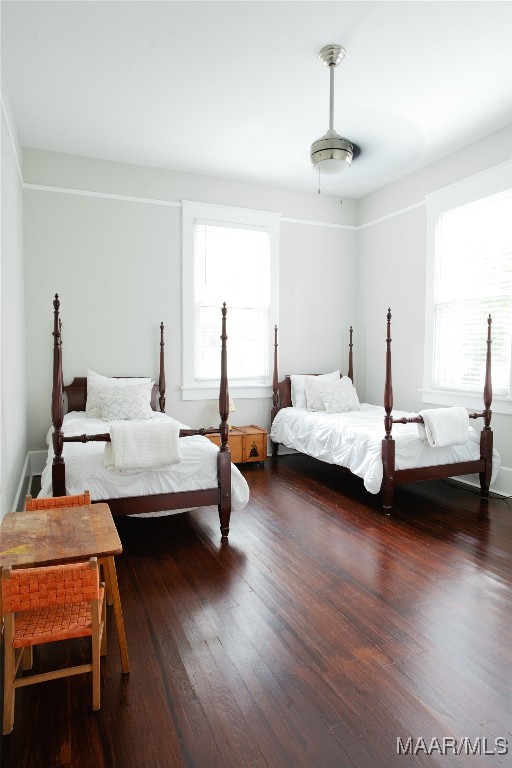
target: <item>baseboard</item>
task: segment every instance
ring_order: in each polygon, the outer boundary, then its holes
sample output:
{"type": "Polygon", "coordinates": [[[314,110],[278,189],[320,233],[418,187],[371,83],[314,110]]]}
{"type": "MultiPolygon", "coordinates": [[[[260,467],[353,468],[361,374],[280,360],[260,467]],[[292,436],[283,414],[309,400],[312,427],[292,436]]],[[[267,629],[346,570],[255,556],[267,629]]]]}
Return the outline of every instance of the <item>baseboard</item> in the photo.
{"type": "Polygon", "coordinates": [[[30,475],[41,475],[44,468],[45,467],[48,454],[44,449],[39,451],[29,451],[30,465],[30,475]]]}
{"type": "Polygon", "coordinates": [[[23,509],[23,500],[27,492],[27,489],[29,485],[31,473],[30,472],[30,454],[27,454],[22,471],[21,477],[19,482],[14,501],[13,509],[16,511],[23,509]]]}
{"type": "Polygon", "coordinates": [[[41,475],[46,463],[47,455],[47,451],[31,451],[27,453],[19,484],[16,492],[14,508],[17,512],[24,509],[25,497],[29,492],[32,482],[33,475],[41,475]]]}
{"type": "MultiPolygon", "coordinates": [[[[490,487],[491,493],[505,497],[512,497],[512,469],[502,466],[499,470],[496,478],[494,482],[490,487]]],[[[468,485],[477,489],[480,490],[480,485],[477,479],[469,479],[469,476],[450,478],[464,485],[468,485]]]]}

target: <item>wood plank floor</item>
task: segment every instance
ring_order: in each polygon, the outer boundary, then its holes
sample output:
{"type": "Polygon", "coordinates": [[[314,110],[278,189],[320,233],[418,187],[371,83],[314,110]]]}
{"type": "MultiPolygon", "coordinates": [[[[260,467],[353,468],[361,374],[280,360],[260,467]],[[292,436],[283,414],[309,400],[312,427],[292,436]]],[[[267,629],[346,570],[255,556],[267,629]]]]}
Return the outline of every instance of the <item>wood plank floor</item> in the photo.
{"type": "MultiPolygon", "coordinates": [[[[381,515],[378,500],[365,492],[359,480],[303,456],[287,456],[261,469],[251,464],[243,470],[251,488],[250,506],[233,515],[229,543],[221,543],[216,509],[203,509],[166,518],[117,520],[125,551],[117,560],[132,672],[122,677],[113,619],[109,610],[108,653],[102,671],[101,710],[93,714],[88,676],[57,680],[17,691],[14,732],[1,740],[3,768],[109,768],[393,768],[397,766],[493,768],[512,765],[512,508],[509,500],[493,499],[484,504],[474,492],[439,481],[397,490],[398,511],[391,517],[381,515]],[[507,739],[508,754],[438,754],[397,755],[397,737],[405,744],[409,736],[429,746],[433,737],[469,738],[479,752],[494,750],[495,738],[507,739]]],[[[36,671],[84,654],[84,640],[36,653],[36,671]]]]}

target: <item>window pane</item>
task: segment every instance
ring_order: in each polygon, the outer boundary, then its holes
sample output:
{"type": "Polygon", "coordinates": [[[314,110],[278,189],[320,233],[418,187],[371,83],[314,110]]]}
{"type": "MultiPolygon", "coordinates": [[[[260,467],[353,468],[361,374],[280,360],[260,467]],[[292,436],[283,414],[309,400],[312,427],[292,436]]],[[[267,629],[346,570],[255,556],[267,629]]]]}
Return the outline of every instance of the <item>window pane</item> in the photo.
{"type": "Polygon", "coordinates": [[[512,295],[512,192],[506,192],[444,213],[438,220],[436,253],[438,266],[437,283],[437,301],[457,300],[494,295],[512,295]]]}
{"type": "Polygon", "coordinates": [[[246,379],[267,379],[269,374],[270,265],[270,244],[268,232],[260,228],[196,223],[195,230],[195,321],[196,325],[195,374],[196,380],[218,379],[220,374],[219,365],[219,307],[225,301],[229,308],[228,376],[230,381],[246,379]]]}
{"type": "Polygon", "coordinates": [[[254,307],[269,306],[269,270],[270,258],[268,233],[260,229],[197,224],[195,246],[196,301],[221,304],[224,300],[230,307],[239,306],[254,307]]]}

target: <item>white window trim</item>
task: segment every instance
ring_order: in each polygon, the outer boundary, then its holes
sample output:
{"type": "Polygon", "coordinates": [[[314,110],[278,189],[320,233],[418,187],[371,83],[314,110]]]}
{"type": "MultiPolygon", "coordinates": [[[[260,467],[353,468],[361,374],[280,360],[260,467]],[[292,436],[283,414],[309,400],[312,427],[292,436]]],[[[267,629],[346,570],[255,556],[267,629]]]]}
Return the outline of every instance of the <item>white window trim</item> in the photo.
{"type": "MultiPolygon", "coordinates": [[[[189,350],[194,350],[195,332],[195,321],[194,304],[192,300],[194,289],[194,225],[196,220],[206,220],[213,223],[248,225],[263,227],[268,231],[270,244],[270,269],[271,273],[269,335],[273,326],[278,324],[279,310],[279,245],[281,214],[271,212],[183,200],[182,205],[182,366],[183,373],[182,396],[184,400],[216,399],[219,395],[219,386],[217,382],[199,382],[195,380],[194,355],[189,354],[189,350]]],[[[270,397],[272,393],[272,371],[273,349],[269,343],[269,376],[265,382],[251,380],[230,383],[229,390],[232,398],[253,398],[270,397]]],[[[229,306],[227,306],[227,354],[229,379],[229,306]]],[[[219,336],[221,325],[221,314],[219,306],[219,336]]]]}
{"type": "MultiPolygon", "coordinates": [[[[441,405],[461,405],[481,411],[483,405],[483,384],[480,398],[474,391],[468,392],[437,389],[433,389],[433,354],[435,301],[436,231],[436,218],[447,210],[469,204],[485,197],[505,191],[512,187],[512,161],[507,161],[496,166],[438,190],[425,196],[427,215],[426,293],[425,300],[424,382],[421,392],[423,402],[441,405]]],[[[512,414],[512,397],[493,397],[492,411],[498,413],[512,414]]],[[[482,324],[482,344],[486,341],[487,326],[482,324]]]]}

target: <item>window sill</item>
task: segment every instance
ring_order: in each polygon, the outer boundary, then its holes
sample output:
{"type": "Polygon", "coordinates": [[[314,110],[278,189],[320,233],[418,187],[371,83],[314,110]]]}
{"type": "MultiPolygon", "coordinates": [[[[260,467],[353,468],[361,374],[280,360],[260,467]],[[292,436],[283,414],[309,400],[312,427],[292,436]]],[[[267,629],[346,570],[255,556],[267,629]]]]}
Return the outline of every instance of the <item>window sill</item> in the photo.
{"type": "MultiPolygon", "coordinates": [[[[483,395],[478,395],[473,392],[438,390],[420,390],[423,403],[448,406],[462,406],[475,411],[482,411],[484,407],[483,402],[483,395]]],[[[491,409],[493,413],[508,414],[512,414],[512,399],[497,396],[493,398],[491,409]]]]}
{"type": "MultiPolygon", "coordinates": [[[[272,385],[247,385],[239,384],[229,386],[229,394],[232,399],[251,399],[272,397],[272,385]]],[[[181,387],[183,400],[210,400],[218,399],[219,395],[219,387],[206,385],[186,385],[181,387]]]]}

